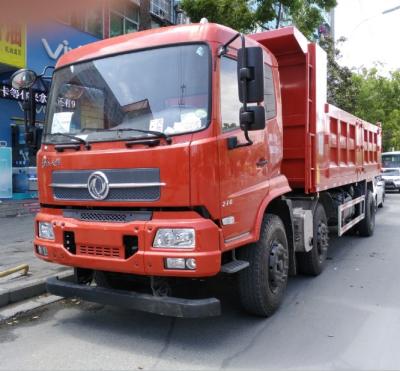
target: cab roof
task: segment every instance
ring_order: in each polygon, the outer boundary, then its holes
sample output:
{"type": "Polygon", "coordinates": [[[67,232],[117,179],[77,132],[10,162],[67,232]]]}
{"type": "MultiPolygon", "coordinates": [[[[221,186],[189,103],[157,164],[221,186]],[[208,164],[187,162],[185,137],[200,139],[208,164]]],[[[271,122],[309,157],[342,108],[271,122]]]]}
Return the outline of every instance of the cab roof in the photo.
{"type": "MultiPolygon", "coordinates": [[[[63,55],[57,63],[56,68],[60,68],[72,64],[137,50],[183,43],[212,42],[223,44],[237,34],[237,31],[225,26],[212,23],[200,24],[179,25],[148,30],[124,35],[103,40],[86,45],[75,49],[63,55]]],[[[246,46],[262,46],[257,42],[246,36],[246,46]]],[[[230,45],[234,48],[240,48],[240,38],[230,45]]],[[[274,62],[272,57],[269,63],[274,62]]],[[[268,56],[272,56],[270,52],[268,56]]]]}

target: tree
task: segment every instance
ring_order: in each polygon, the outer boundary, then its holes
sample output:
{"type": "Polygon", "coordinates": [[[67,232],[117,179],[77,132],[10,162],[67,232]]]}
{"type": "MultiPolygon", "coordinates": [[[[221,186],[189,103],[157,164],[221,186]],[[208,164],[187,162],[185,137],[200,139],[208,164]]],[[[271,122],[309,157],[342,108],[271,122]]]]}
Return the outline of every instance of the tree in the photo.
{"type": "Polygon", "coordinates": [[[182,0],[181,5],[182,9],[186,12],[193,22],[199,22],[203,17],[207,18],[210,22],[222,24],[242,32],[248,32],[255,28],[255,18],[254,13],[251,9],[248,1],[244,0],[182,0]]]}
{"type": "Polygon", "coordinates": [[[372,123],[382,122],[383,134],[383,146],[384,150],[390,150],[391,148],[400,149],[400,71],[391,72],[388,77],[379,75],[377,67],[370,69],[363,69],[358,73],[353,73],[352,78],[353,83],[357,88],[358,92],[355,98],[354,106],[352,113],[372,123]]]}
{"type": "Polygon", "coordinates": [[[389,150],[392,148],[400,149],[400,71],[392,72],[386,77],[379,74],[377,67],[370,69],[352,70],[338,63],[341,57],[340,48],[341,43],[345,42],[344,38],[339,39],[335,46],[332,40],[328,37],[320,40],[319,45],[327,52],[328,68],[328,96],[327,98],[328,102],[363,119],[372,123],[381,122],[383,131],[383,146],[384,150],[389,150]]]}
{"type": "Polygon", "coordinates": [[[339,65],[338,61],[341,57],[341,53],[339,49],[341,43],[345,42],[345,38],[340,38],[335,45],[331,37],[327,36],[320,39],[318,44],[327,52],[327,83],[328,87],[327,98],[328,103],[332,104],[346,111],[351,112],[355,111],[356,101],[356,97],[358,93],[358,85],[354,83],[352,70],[347,67],[339,65]]]}
{"type": "Polygon", "coordinates": [[[265,29],[278,28],[281,24],[282,19],[288,20],[294,24],[309,38],[313,38],[316,28],[323,22],[322,11],[328,11],[336,5],[336,0],[283,0],[279,1],[275,0],[182,0],[181,5],[193,22],[199,22],[201,18],[206,17],[209,21],[226,25],[242,32],[249,32],[261,28],[265,29]]]}

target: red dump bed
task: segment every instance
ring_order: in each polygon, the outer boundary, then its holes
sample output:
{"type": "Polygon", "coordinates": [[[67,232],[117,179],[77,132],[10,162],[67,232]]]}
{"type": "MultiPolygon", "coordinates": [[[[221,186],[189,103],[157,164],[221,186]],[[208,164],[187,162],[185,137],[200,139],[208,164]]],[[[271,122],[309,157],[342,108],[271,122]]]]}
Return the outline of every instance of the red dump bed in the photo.
{"type": "Polygon", "coordinates": [[[256,34],[249,36],[266,47],[274,54],[278,61],[282,96],[283,140],[284,151],[282,171],[287,177],[292,189],[303,189],[307,194],[367,179],[379,174],[381,166],[381,127],[371,124],[327,103],[327,67],[326,54],[317,44],[310,43],[294,26],[256,34]]]}

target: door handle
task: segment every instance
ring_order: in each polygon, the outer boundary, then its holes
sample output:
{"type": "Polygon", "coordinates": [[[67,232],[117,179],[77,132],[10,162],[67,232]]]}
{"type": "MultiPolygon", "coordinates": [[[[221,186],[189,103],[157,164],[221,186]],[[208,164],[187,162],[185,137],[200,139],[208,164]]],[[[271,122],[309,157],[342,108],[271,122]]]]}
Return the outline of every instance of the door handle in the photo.
{"type": "Polygon", "coordinates": [[[268,164],[268,160],[264,159],[261,159],[257,161],[256,166],[259,167],[263,167],[267,165],[268,164]]]}

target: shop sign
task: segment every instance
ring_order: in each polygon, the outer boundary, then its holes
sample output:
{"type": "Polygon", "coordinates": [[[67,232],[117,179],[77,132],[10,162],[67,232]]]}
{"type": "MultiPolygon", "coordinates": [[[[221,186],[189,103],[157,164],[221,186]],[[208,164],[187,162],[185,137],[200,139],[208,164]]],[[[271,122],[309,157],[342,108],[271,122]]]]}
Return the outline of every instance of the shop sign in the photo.
{"type": "MultiPolygon", "coordinates": [[[[18,90],[8,85],[4,84],[0,84],[0,98],[7,99],[9,99],[19,101],[23,101],[29,99],[29,92],[22,90],[18,90]]],[[[37,104],[46,105],[47,103],[47,99],[48,97],[46,93],[38,91],[34,91],[33,93],[37,104]]]]}
{"type": "Polygon", "coordinates": [[[27,54],[28,54],[27,61],[29,68],[38,73],[42,72],[46,66],[54,66],[59,58],[66,53],[83,45],[100,40],[98,38],[69,26],[55,22],[48,22],[38,25],[28,25],[28,39],[27,43],[28,47],[27,54]]]}
{"type": "Polygon", "coordinates": [[[0,63],[1,63],[15,67],[22,68],[26,67],[26,30],[25,26],[17,25],[0,25],[0,63]]]}

